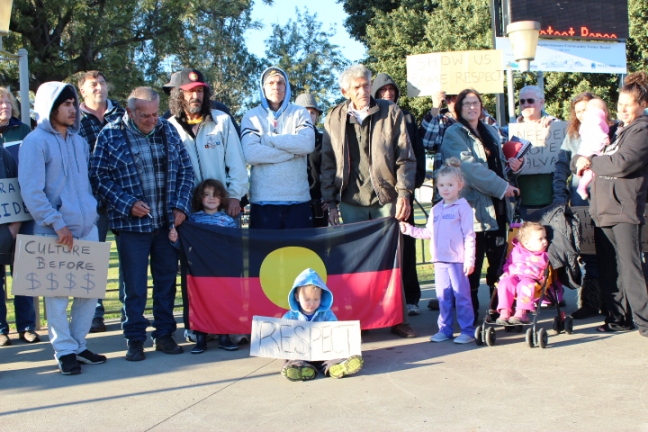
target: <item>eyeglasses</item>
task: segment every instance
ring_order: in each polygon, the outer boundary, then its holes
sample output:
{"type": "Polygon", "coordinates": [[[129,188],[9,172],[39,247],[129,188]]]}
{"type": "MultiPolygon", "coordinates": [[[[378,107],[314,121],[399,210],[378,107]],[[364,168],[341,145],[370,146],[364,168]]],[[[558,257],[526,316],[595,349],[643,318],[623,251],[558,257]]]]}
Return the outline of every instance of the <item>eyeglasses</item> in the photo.
{"type": "Polygon", "coordinates": [[[470,101],[465,101],[463,102],[462,103],[462,107],[467,108],[474,107],[478,107],[480,106],[480,102],[478,101],[468,102],[470,101]]]}
{"type": "Polygon", "coordinates": [[[536,99],[530,98],[526,99],[520,99],[519,102],[520,105],[524,105],[526,103],[530,105],[533,105],[536,101],[536,99]]]}

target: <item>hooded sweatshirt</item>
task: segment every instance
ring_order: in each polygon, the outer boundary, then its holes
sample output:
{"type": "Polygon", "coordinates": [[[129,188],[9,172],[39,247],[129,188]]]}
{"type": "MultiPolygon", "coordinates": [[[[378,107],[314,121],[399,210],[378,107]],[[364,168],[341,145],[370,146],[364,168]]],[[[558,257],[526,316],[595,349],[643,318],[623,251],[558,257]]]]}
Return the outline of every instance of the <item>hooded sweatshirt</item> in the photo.
{"type": "Polygon", "coordinates": [[[75,238],[87,237],[97,221],[97,202],[93,196],[88,174],[89,148],[87,142],[79,135],[80,119],[78,97],[73,86],[59,82],[48,82],[41,85],[37,91],[34,104],[37,126],[21,143],[18,178],[23,199],[35,221],[34,234],[56,235],[57,231],[67,226],[75,238]],[[69,127],[65,138],[51,126],[50,119],[54,101],[67,85],[74,91],[77,114],[74,125],[69,127]]]}
{"type": "Polygon", "coordinates": [[[320,302],[320,305],[310,320],[314,322],[319,321],[337,321],[337,317],[330,309],[333,303],[333,294],[323,281],[315,270],[307,268],[298,275],[288,296],[288,299],[291,310],[285,313],[282,318],[301,321],[308,321],[308,317],[300,310],[300,305],[295,295],[296,289],[306,285],[314,285],[318,287],[322,290],[320,302]]]}
{"type": "Polygon", "coordinates": [[[267,70],[262,73],[259,81],[261,104],[245,113],[241,125],[241,143],[246,161],[251,166],[250,185],[250,202],[254,204],[263,204],[267,203],[286,204],[304,203],[310,201],[310,195],[307,171],[307,155],[313,151],[315,146],[315,135],[310,116],[306,108],[290,103],[291,91],[287,75],[282,71],[286,85],[286,90],[283,102],[277,111],[271,110],[264,93],[262,78],[267,70]]]}

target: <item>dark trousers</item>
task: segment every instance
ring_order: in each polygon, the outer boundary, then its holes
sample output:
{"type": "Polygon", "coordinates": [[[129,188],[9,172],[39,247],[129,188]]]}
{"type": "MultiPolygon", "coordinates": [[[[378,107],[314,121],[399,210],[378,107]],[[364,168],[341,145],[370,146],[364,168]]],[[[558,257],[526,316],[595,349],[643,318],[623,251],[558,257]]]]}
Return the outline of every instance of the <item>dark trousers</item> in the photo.
{"type": "Polygon", "coordinates": [[[273,205],[269,204],[263,205],[255,204],[251,204],[250,215],[250,228],[255,229],[288,229],[309,228],[313,227],[311,207],[310,201],[304,203],[287,205],[273,205]]]}
{"type": "Polygon", "coordinates": [[[599,281],[602,286],[604,303],[607,308],[606,323],[630,329],[634,320],[643,336],[648,336],[648,292],[642,268],[641,255],[641,225],[620,223],[613,226],[607,227],[595,228],[595,238],[597,259],[600,272],[599,281]]]}
{"type": "MultiPolygon", "coordinates": [[[[403,282],[406,304],[418,305],[421,295],[421,289],[418,279],[416,261],[416,239],[410,236],[402,236],[403,242],[403,255],[402,270],[403,282]]],[[[412,210],[408,219],[407,222],[414,226],[414,200],[412,196],[410,199],[410,203],[412,210]]]]}
{"type": "Polygon", "coordinates": [[[478,290],[480,283],[481,271],[485,256],[488,261],[488,268],[486,274],[486,281],[490,289],[490,295],[492,295],[494,286],[502,272],[502,267],[504,262],[507,245],[506,217],[498,217],[498,230],[494,231],[476,232],[476,248],[475,267],[473,273],[469,276],[469,280],[471,291],[471,295],[475,317],[477,317],[479,309],[478,290]]]}
{"type": "MultiPolygon", "coordinates": [[[[13,301],[15,313],[16,325],[17,332],[23,332],[27,330],[32,330],[33,332],[36,328],[35,323],[34,297],[31,297],[16,295],[13,301]]],[[[7,321],[7,309],[5,299],[6,273],[6,267],[3,265],[0,266],[0,333],[5,334],[9,334],[9,325],[7,321]]]]}

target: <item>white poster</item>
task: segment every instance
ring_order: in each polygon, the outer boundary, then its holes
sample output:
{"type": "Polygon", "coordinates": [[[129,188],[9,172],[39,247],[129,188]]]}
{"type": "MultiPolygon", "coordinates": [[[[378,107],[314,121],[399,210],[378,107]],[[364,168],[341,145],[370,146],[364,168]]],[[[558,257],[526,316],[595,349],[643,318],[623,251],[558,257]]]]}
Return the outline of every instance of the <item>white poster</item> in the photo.
{"type": "Polygon", "coordinates": [[[509,139],[514,136],[530,141],[533,146],[525,155],[525,164],[521,174],[522,175],[553,173],[566,132],[567,122],[561,121],[553,121],[548,127],[544,127],[539,124],[534,122],[526,123],[513,123],[509,124],[509,139]]]}
{"type": "Polygon", "coordinates": [[[9,178],[7,179],[0,179],[0,223],[4,224],[13,222],[26,221],[33,219],[27,209],[21,196],[19,183],[17,178],[9,178]]]}

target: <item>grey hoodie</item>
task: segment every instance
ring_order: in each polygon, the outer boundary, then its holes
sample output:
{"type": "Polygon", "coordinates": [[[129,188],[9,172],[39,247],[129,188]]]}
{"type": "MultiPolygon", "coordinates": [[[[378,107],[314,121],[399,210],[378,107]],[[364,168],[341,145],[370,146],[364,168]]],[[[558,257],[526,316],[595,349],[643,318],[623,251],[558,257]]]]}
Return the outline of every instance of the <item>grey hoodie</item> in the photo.
{"type": "Polygon", "coordinates": [[[79,134],[80,119],[78,95],[75,102],[77,115],[74,126],[69,127],[66,139],[51,126],[50,119],[53,104],[65,86],[69,86],[77,93],[72,85],[59,82],[46,82],[39,87],[35,98],[34,109],[38,126],[21,142],[18,177],[23,199],[35,221],[34,234],[56,235],[56,231],[67,226],[75,238],[81,238],[87,236],[94,226],[97,219],[96,207],[97,203],[92,193],[88,175],[89,146],[79,134]]]}

